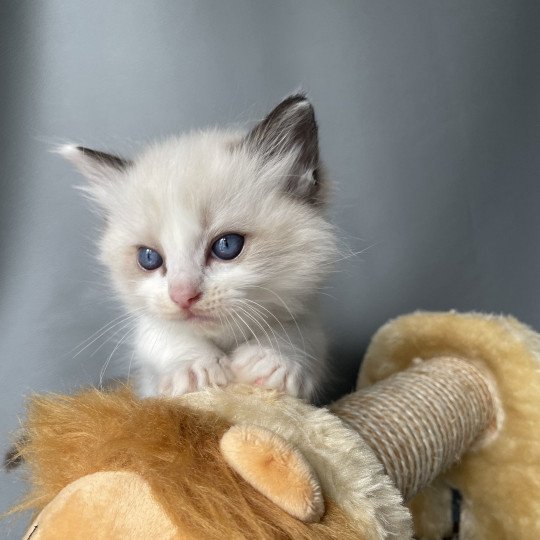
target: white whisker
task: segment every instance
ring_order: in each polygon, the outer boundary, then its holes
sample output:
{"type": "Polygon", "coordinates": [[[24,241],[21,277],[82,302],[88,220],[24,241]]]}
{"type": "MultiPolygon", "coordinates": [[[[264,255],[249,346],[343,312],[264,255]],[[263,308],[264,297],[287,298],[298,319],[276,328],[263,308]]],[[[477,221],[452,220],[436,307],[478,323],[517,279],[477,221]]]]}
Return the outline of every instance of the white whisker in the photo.
{"type": "MultiPolygon", "coordinates": [[[[238,306],[242,311],[248,317],[257,324],[266,337],[270,345],[273,343],[267,331],[254,316],[247,311],[248,305],[242,306],[238,306]]],[[[280,358],[281,361],[283,361],[283,358],[277,337],[271,326],[265,321],[264,321],[267,325],[273,335],[280,358]]],[[[255,314],[258,314],[252,310],[255,314]]]]}
{"type": "MultiPolygon", "coordinates": [[[[278,336],[272,326],[268,321],[265,314],[260,312],[257,308],[246,303],[247,298],[243,298],[245,299],[240,300],[245,309],[249,310],[253,315],[255,317],[261,317],[260,322],[264,323],[268,328],[272,334],[274,338],[280,357],[282,357],[281,353],[281,349],[279,345],[279,341],[278,336]]],[[[270,342],[270,339],[265,329],[259,325],[266,335],[270,342]]],[[[283,330],[288,339],[289,337],[284,327],[283,330]]]]}
{"type": "MultiPolygon", "coordinates": [[[[225,318],[225,323],[227,324],[227,328],[229,328],[234,339],[236,344],[237,349],[239,345],[238,340],[234,331],[228,320],[226,313],[223,313],[223,317],[225,318]]],[[[223,321],[221,316],[218,311],[218,316],[220,320],[221,325],[224,326],[223,321]]]]}
{"type": "Polygon", "coordinates": [[[133,349],[133,351],[131,355],[130,360],[128,367],[127,380],[128,384],[130,381],[130,377],[132,364],[135,356],[135,349],[133,349]]]}
{"type": "Polygon", "coordinates": [[[71,353],[77,349],[82,346],[90,340],[92,340],[72,357],[75,358],[93,343],[103,335],[117,326],[136,315],[136,312],[128,314],[123,314],[117,317],[111,321],[104,325],[90,336],[66,353],[66,355],[71,353]]]}
{"type": "Polygon", "coordinates": [[[133,316],[129,321],[118,329],[102,343],[90,354],[90,358],[96,355],[99,350],[100,350],[124,329],[131,325],[133,323],[139,320],[140,316],[133,316]]]}
{"type": "Polygon", "coordinates": [[[99,383],[99,388],[102,389],[103,379],[104,375],[109,364],[113,356],[116,351],[129,335],[131,333],[135,330],[132,328],[127,331],[123,337],[119,341],[114,348],[107,359],[100,372],[99,383]]]}
{"type": "Polygon", "coordinates": [[[254,304],[260,308],[264,310],[271,316],[272,316],[279,325],[283,332],[287,338],[291,346],[293,346],[292,340],[291,340],[289,335],[281,321],[269,310],[265,307],[258,303],[250,299],[245,298],[244,301],[254,304]]]}
{"type": "Polygon", "coordinates": [[[230,311],[232,310],[228,310],[228,313],[231,317],[231,319],[236,325],[239,329],[244,339],[244,343],[246,343],[249,341],[246,335],[243,330],[238,323],[234,317],[232,312],[230,311]]]}
{"type": "MultiPolygon", "coordinates": [[[[256,334],[249,325],[237,311],[233,309],[233,313],[242,321],[249,331],[253,336],[257,343],[260,349],[263,349],[262,345],[256,334]]],[[[247,339],[246,342],[248,341],[247,339]]]]}
{"type": "Polygon", "coordinates": [[[288,312],[292,319],[297,329],[299,335],[302,341],[302,346],[305,351],[306,347],[305,342],[303,335],[301,331],[298,323],[292,312],[288,306],[282,298],[274,291],[268,288],[256,285],[252,285],[252,287],[261,288],[259,289],[265,290],[275,295],[285,308],[288,312]]]}
{"type": "Polygon", "coordinates": [[[376,242],[372,244],[361,250],[354,252],[352,252],[340,258],[334,260],[334,262],[338,262],[349,259],[350,258],[355,257],[365,252],[379,244],[379,242],[376,242]]]}

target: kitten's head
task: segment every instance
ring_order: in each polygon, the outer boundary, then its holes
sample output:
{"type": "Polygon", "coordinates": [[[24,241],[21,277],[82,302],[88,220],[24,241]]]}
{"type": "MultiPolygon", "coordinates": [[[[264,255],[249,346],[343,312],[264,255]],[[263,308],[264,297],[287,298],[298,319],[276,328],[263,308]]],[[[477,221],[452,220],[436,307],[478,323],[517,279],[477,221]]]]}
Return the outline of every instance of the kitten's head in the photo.
{"type": "Polygon", "coordinates": [[[163,319],[187,321],[195,327],[209,331],[230,331],[230,324],[250,324],[277,316],[281,320],[302,312],[327,273],[334,251],[333,233],[323,214],[325,185],[319,161],[317,127],[312,106],[303,95],[294,95],[285,100],[247,134],[224,131],[206,131],[168,140],[147,149],[133,161],[73,145],[64,146],[59,150],[91,181],[84,189],[98,204],[106,219],[100,244],[102,261],[111,271],[114,283],[128,307],[163,319]]]}

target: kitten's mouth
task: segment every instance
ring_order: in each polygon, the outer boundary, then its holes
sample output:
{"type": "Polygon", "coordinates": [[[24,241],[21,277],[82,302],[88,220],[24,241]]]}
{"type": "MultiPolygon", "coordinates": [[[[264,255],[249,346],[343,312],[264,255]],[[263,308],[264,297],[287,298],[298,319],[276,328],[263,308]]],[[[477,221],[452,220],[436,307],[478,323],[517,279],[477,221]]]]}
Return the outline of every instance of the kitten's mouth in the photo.
{"type": "Polygon", "coordinates": [[[190,311],[185,311],[184,313],[185,319],[183,320],[190,321],[196,323],[215,323],[216,319],[213,317],[208,316],[195,313],[194,313],[190,311]]]}

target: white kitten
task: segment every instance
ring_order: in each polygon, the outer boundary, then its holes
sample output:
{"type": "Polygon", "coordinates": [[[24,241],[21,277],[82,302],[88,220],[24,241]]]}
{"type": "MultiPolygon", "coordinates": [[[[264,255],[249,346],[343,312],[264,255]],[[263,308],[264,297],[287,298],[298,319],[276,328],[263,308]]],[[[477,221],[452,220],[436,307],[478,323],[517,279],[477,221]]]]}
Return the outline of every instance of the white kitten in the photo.
{"type": "Polygon", "coordinates": [[[326,340],[319,321],[317,292],[328,271],[335,252],[334,231],[323,215],[325,184],[319,160],[317,129],[313,108],[303,94],[288,97],[247,134],[224,131],[207,131],[170,139],[147,149],[133,161],[74,145],[65,145],[58,150],[91,181],[84,189],[105,213],[105,228],[100,243],[102,262],[110,269],[115,286],[128,309],[137,315],[135,354],[140,392],[146,396],[159,394],[176,395],[197,390],[211,384],[224,385],[233,380],[281,390],[309,400],[324,381],[326,362],[326,340]]]}

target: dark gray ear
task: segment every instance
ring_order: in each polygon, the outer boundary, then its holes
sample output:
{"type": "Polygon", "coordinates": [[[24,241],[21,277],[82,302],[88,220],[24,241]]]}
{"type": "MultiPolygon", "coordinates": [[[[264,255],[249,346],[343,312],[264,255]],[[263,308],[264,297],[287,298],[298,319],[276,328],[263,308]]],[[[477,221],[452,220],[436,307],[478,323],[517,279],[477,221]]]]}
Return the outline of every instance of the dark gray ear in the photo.
{"type": "Polygon", "coordinates": [[[109,180],[120,173],[124,172],[132,163],[118,156],[95,150],[72,144],[67,144],[58,148],[57,152],[74,164],[81,173],[90,180],[96,182],[101,182],[109,180]]]}
{"type": "Polygon", "coordinates": [[[296,94],[288,97],[272,110],[265,119],[254,127],[245,138],[245,143],[254,151],[260,154],[266,162],[282,158],[292,160],[290,169],[286,182],[285,189],[293,195],[312,201],[316,201],[320,181],[319,164],[318,130],[313,107],[304,94],[296,94]]]}

